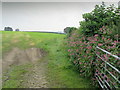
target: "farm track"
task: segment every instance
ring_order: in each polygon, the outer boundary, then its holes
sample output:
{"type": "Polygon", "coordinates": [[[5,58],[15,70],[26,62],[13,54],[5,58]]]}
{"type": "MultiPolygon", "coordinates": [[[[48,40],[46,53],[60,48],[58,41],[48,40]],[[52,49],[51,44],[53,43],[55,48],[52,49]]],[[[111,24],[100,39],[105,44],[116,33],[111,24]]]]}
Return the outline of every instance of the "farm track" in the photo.
{"type": "Polygon", "coordinates": [[[31,48],[24,50],[22,50],[18,48],[13,48],[10,52],[6,53],[5,57],[3,59],[3,63],[2,61],[3,67],[3,75],[5,76],[2,76],[6,79],[3,80],[3,83],[8,80],[9,80],[9,72],[11,72],[11,66],[16,65],[14,66],[19,65],[21,65],[29,63],[32,64],[32,68],[29,68],[26,74],[23,74],[23,79],[19,80],[21,81],[21,86],[18,87],[31,88],[47,88],[47,86],[48,82],[47,82],[45,74],[46,70],[46,67],[45,67],[47,63],[47,60],[43,59],[47,53],[45,52],[41,49],[35,48],[31,48]],[[7,74],[6,72],[7,70],[7,74]]]}
{"type": "Polygon", "coordinates": [[[46,79],[46,75],[45,75],[47,68],[46,70],[47,60],[41,60],[38,62],[34,62],[33,65],[34,63],[32,70],[31,68],[30,72],[25,75],[24,74],[24,79],[25,77],[23,84],[21,85],[25,88],[48,88],[48,83],[46,79]]]}

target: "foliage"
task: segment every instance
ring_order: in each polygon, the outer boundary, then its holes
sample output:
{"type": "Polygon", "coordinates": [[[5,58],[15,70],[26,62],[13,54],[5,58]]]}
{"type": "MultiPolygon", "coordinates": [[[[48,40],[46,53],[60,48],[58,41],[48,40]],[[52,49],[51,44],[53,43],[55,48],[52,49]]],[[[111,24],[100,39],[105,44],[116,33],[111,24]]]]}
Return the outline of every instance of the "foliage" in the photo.
{"type": "Polygon", "coordinates": [[[91,36],[99,33],[98,29],[103,27],[101,26],[110,26],[114,24],[115,25],[117,25],[118,21],[119,19],[120,21],[120,15],[119,17],[120,11],[120,9],[119,8],[115,8],[114,5],[109,5],[111,6],[107,7],[106,6],[103,1],[102,5],[96,5],[94,10],[92,12],[83,14],[84,21],[81,21],[80,24],[80,28],[81,28],[83,33],[85,34],[83,35],[90,36],[91,36]]]}
{"type": "Polygon", "coordinates": [[[14,30],[10,27],[6,27],[5,26],[4,31],[12,31],[14,30]]]}
{"type": "Polygon", "coordinates": [[[21,31],[19,29],[15,29],[15,31],[21,31]]]}
{"type": "Polygon", "coordinates": [[[69,37],[74,30],[77,30],[77,28],[73,27],[67,27],[64,29],[64,33],[66,33],[68,37],[69,37]]]}
{"type": "MultiPolygon", "coordinates": [[[[82,76],[88,77],[92,78],[94,75],[96,67],[94,66],[98,66],[97,67],[101,65],[102,64],[96,61],[98,61],[95,54],[96,48],[96,46],[98,46],[112,53],[112,54],[120,56],[118,49],[119,47],[120,49],[120,41],[119,43],[118,38],[120,38],[120,35],[119,37],[118,33],[113,33],[115,32],[115,28],[116,28],[118,27],[113,25],[113,28],[109,28],[107,25],[106,27],[104,26],[98,30],[100,34],[96,34],[93,36],[87,37],[83,34],[82,33],[80,34],[77,33],[78,31],[72,33],[71,37],[68,38],[68,45],[69,49],[68,50],[70,59],[75,65],[78,69],[78,70],[82,76]]],[[[110,63],[115,66],[119,69],[120,69],[119,65],[120,63],[118,60],[115,60],[108,55],[107,57],[106,54],[101,52],[96,52],[101,55],[100,56],[110,63]],[[110,58],[109,60],[107,59],[110,58]],[[114,62],[112,61],[114,60],[114,62]]]]}
{"type": "MultiPolygon", "coordinates": [[[[93,11],[89,13],[83,14],[83,18],[86,20],[80,22],[80,26],[81,25],[79,29],[72,32],[67,41],[68,47],[68,55],[70,59],[70,60],[77,68],[81,76],[88,77],[96,81],[95,77],[94,79],[95,72],[98,72],[97,68],[103,68],[104,66],[104,65],[99,58],[97,58],[95,53],[96,53],[102,57],[104,59],[117,68],[120,69],[119,65],[120,63],[118,60],[102,52],[96,50],[96,46],[98,46],[105,50],[110,52],[115,55],[120,56],[118,48],[119,50],[120,46],[120,25],[120,10],[119,8],[115,8],[113,4],[108,7],[107,8],[103,2],[102,5],[96,5],[94,10],[93,11]]],[[[109,75],[107,74],[106,73],[105,77],[108,82],[111,80],[112,81],[109,75]]],[[[119,75],[115,73],[117,72],[111,70],[111,71],[115,76],[119,77],[119,75]]],[[[99,74],[102,75],[103,70],[98,70],[100,71],[99,74]]],[[[113,83],[113,85],[117,85],[117,83],[113,83]]]]}

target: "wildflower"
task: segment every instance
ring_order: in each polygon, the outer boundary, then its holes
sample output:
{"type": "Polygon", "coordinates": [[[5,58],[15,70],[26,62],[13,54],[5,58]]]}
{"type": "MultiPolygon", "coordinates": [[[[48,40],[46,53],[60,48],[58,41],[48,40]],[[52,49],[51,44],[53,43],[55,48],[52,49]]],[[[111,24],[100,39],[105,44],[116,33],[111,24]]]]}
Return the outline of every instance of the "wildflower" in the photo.
{"type": "Polygon", "coordinates": [[[114,45],[110,48],[115,48],[115,45],[114,45]]]}
{"type": "Polygon", "coordinates": [[[104,44],[99,43],[98,46],[102,46],[104,44]]]}
{"type": "Polygon", "coordinates": [[[116,45],[116,42],[113,42],[115,43],[111,43],[114,45],[116,45]]]}
{"type": "Polygon", "coordinates": [[[98,37],[98,34],[95,34],[94,37],[98,37]]]}
{"type": "Polygon", "coordinates": [[[68,52],[71,52],[70,48],[69,50],[68,48],[68,52]]]}
{"type": "Polygon", "coordinates": [[[89,47],[85,47],[88,49],[92,49],[92,46],[87,46],[89,47]]]}
{"type": "MultiPolygon", "coordinates": [[[[101,53],[99,52],[95,52],[99,55],[101,53]]],[[[98,46],[99,46],[99,45],[98,44],[98,46]]]]}
{"type": "Polygon", "coordinates": [[[102,39],[104,40],[105,38],[103,35],[102,39]]]}
{"type": "Polygon", "coordinates": [[[100,28],[100,31],[102,31],[102,28],[100,28]]]}
{"type": "Polygon", "coordinates": [[[118,41],[114,41],[114,43],[118,43],[118,41]]]}
{"type": "Polygon", "coordinates": [[[94,41],[98,41],[97,38],[94,38],[94,41]]]}
{"type": "Polygon", "coordinates": [[[104,57],[107,61],[108,59],[107,55],[104,55],[104,57]]]}
{"type": "Polygon", "coordinates": [[[76,53],[77,52],[80,50],[76,49],[76,53]]]}
{"type": "Polygon", "coordinates": [[[102,28],[105,28],[105,26],[102,26],[102,28]]]}
{"type": "Polygon", "coordinates": [[[82,62],[79,62],[79,64],[82,64],[82,62]]]}

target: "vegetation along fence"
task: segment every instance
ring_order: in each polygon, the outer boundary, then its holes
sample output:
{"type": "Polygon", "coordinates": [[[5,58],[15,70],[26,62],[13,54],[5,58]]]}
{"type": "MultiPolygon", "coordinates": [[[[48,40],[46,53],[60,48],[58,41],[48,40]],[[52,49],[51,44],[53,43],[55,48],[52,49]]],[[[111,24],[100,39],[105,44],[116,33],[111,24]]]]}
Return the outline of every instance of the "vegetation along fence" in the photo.
{"type": "Polygon", "coordinates": [[[112,54],[109,52],[97,46],[96,49],[95,53],[97,57],[96,61],[97,65],[94,67],[96,67],[95,70],[96,68],[95,73],[95,77],[99,84],[101,88],[109,90],[109,89],[120,88],[120,57],[117,56],[112,54]],[[106,58],[103,57],[105,56],[106,58]]]}

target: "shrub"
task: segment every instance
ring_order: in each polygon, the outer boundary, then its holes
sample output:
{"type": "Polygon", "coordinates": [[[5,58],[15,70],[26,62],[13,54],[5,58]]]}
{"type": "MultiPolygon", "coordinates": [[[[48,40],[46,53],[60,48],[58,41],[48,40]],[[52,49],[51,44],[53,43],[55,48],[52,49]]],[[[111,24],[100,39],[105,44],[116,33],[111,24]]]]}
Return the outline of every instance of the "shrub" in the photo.
{"type": "MultiPolygon", "coordinates": [[[[83,13],[83,17],[85,20],[80,22],[80,28],[72,31],[67,39],[68,51],[68,55],[70,59],[70,60],[77,68],[77,69],[82,76],[91,78],[91,79],[93,78],[96,71],[96,67],[103,68],[103,63],[101,63],[99,58],[97,58],[95,53],[96,53],[111,64],[119,69],[120,69],[119,65],[120,63],[120,61],[109,56],[102,52],[98,52],[96,49],[96,46],[98,46],[105,50],[110,52],[115,55],[120,56],[118,48],[119,50],[120,46],[120,34],[119,36],[120,30],[120,10],[119,8],[115,8],[114,5],[108,6],[110,7],[105,7],[104,3],[101,4],[103,5],[96,5],[95,9],[90,13],[84,14],[83,13]]],[[[119,77],[118,73],[117,75],[116,73],[117,77],[119,77]]],[[[113,73],[115,73],[114,70],[113,73]]],[[[95,78],[94,79],[95,81],[95,78]]]]}
{"type": "Polygon", "coordinates": [[[107,7],[106,6],[103,1],[102,5],[96,5],[95,8],[92,12],[83,14],[84,21],[81,21],[80,24],[80,28],[81,28],[84,35],[88,36],[92,36],[99,33],[98,29],[103,27],[101,26],[110,26],[114,24],[115,25],[117,25],[118,21],[119,19],[120,21],[120,15],[119,17],[120,11],[120,9],[119,8],[115,8],[114,5],[109,5],[111,6],[107,7]]]}
{"type": "MultiPolygon", "coordinates": [[[[78,69],[78,70],[80,73],[82,75],[86,77],[93,77],[95,69],[95,65],[100,63],[96,63],[96,59],[95,50],[96,46],[98,46],[112,53],[113,54],[120,56],[118,50],[119,47],[120,49],[120,41],[119,43],[118,38],[120,38],[120,36],[116,32],[113,36],[114,28],[111,29],[108,27],[103,26],[103,27],[98,30],[101,34],[99,35],[100,34],[96,34],[93,36],[87,37],[83,34],[79,34],[77,33],[78,31],[72,33],[72,34],[68,39],[68,45],[69,49],[68,50],[70,59],[75,65],[78,69]]],[[[115,65],[115,66],[119,64],[120,62],[116,61],[114,62],[112,61],[113,59],[109,61],[111,63],[115,65]]],[[[103,56],[100,56],[106,59],[109,58],[105,56],[102,52],[98,53],[101,55],[103,54],[103,56]]]]}

